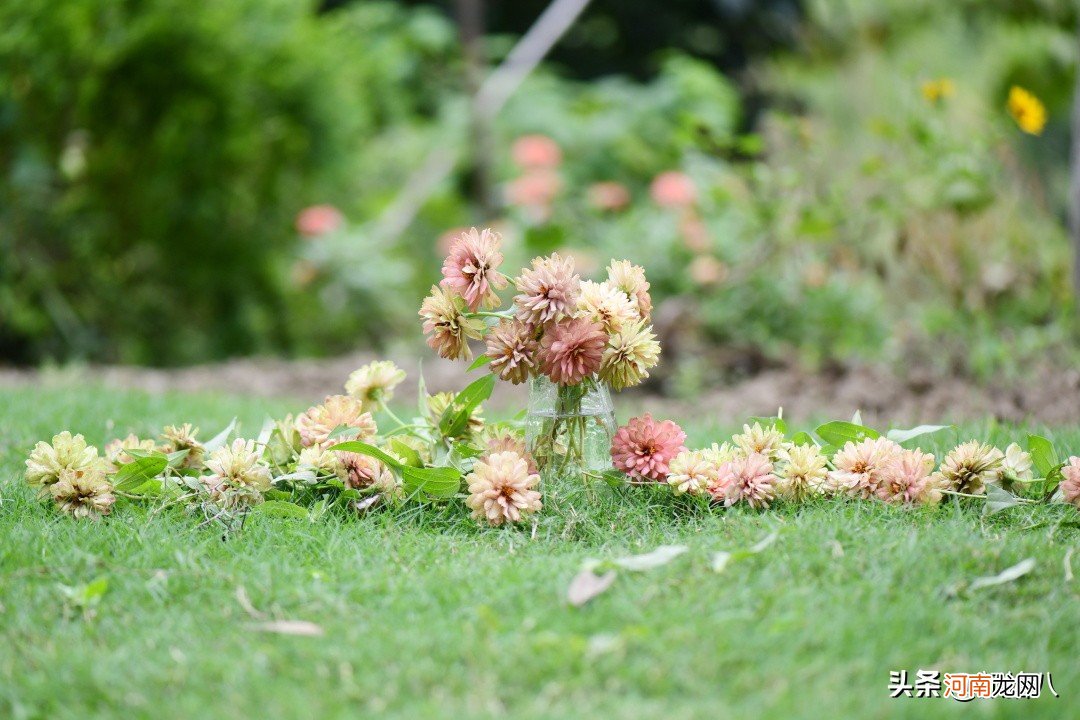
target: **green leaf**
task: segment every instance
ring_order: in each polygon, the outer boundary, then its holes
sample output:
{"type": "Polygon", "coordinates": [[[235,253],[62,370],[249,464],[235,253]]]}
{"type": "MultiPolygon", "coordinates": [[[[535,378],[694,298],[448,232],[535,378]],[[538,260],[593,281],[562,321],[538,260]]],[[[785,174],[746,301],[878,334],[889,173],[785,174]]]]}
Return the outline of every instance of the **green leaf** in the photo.
{"type": "Polygon", "coordinates": [[[429,496],[437,498],[447,498],[452,497],[460,490],[462,473],[454,468],[445,467],[427,468],[416,468],[405,466],[402,470],[403,486],[407,493],[421,492],[429,496]]]}
{"type": "Polygon", "coordinates": [[[461,434],[474,410],[481,403],[490,397],[495,385],[495,376],[490,373],[471,383],[458,394],[444,412],[438,423],[440,432],[445,437],[455,437],[461,434]]]}
{"type": "Polygon", "coordinates": [[[484,454],[485,450],[473,446],[467,443],[460,442],[453,444],[452,453],[456,456],[462,459],[469,459],[478,457],[484,454]]]}
{"type": "Polygon", "coordinates": [[[354,452],[370,456],[380,460],[387,465],[399,471],[404,467],[400,461],[379,448],[360,441],[347,441],[330,447],[329,450],[347,452],[354,452]]]}
{"type": "Polygon", "coordinates": [[[419,468],[424,465],[422,459],[417,451],[403,442],[397,439],[390,439],[390,445],[393,450],[404,459],[404,464],[410,466],[419,468]]]}
{"type": "Polygon", "coordinates": [[[936,433],[946,429],[956,427],[952,425],[922,425],[905,430],[893,428],[888,431],[886,437],[896,443],[900,444],[919,437],[936,433]]]}
{"type": "Polygon", "coordinates": [[[251,511],[256,514],[273,517],[308,519],[309,515],[308,510],[297,504],[280,500],[268,500],[252,507],[251,511]]]}
{"type": "Polygon", "coordinates": [[[170,453],[166,457],[168,467],[175,468],[179,468],[190,453],[190,449],[185,448],[185,449],[170,453]]]}
{"type": "Polygon", "coordinates": [[[1055,450],[1052,444],[1047,438],[1038,435],[1028,434],[1028,447],[1032,460],[1040,475],[1047,478],[1059,464],[1055,450]]]}
{"type": "Polygon", "coordinates": [[[227,427],[209,441],[204,444],[204,449],[207,454],[211,453],[224,446],[227,442],[230,435],[235,429],[237,425],[237,418],[234,417],[227,427]]]}
{"type": "Polygon", "coordinates": [[[793,436],[792,441],[796,445],[816,445],[816,443],[810,434],[804,431],[800,431],[793,436]]]}
{"type": "Polygon", "coordinates": [[[996,485],[992,484],[987,484],[986,489],[986,500],[982,514],[988,516],[1015,506],[1020,503],[1015,495],[996,485]]]}
{"type": "Polygon", "coordinates": [[[358,428],[348,425],[340,425],[335,427],[327,437],[327,441],[336,440],[345,437],[355,436],[358,432],[358,428]]]}
{"type": "Polygon", "coordinates": [[[848,422],[834,421],[819,426],[816,430],[817,435],[832,446],[841,447],[848,442],[858,442],[866,438],[874,439],[880,437],[879,433],[871,428],[848,422]]]}
{"type": "Polygon", "coordinates": [[[491,362],[494,358],[486,354],[479,356],[468,368],[468,372],[485,366],[491,362]]]}
{"type": "Polygon", "coordinates": [[[139,487],[165,470],[168,465],[168,461],[165,455],[160,455],[139,458],[122,466],[114,475],[113,482],[115,489],[121,491],[128,491],[139,487]]]}
{"type": "Polygon", "coordinates": [[[1002,571],[996,575],[977,578],[970,583],[968,590],[975,590],[986,587],[990,587],[1013,582],[1025,575],[1035,568],[1036,564],[1035,560],[1029,557],[1018,563],[1002,571]]]}

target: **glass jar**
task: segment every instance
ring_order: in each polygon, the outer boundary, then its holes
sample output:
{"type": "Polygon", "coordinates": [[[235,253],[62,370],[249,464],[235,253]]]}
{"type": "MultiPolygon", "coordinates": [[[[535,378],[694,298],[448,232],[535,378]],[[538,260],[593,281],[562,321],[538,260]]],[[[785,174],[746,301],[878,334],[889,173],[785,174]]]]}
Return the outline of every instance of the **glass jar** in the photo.
{"type": "Polygon", "coordinates": [[[526,438],[527,448],[535,460],[542,476],[564,476],[586,472],[601,472],[611,467],[610,446],[616,427],[613,404],[606,384],[593,377],[587,378],[577,385],[558,385],[542,374],[531,380],[526,421],[526,438]]]}

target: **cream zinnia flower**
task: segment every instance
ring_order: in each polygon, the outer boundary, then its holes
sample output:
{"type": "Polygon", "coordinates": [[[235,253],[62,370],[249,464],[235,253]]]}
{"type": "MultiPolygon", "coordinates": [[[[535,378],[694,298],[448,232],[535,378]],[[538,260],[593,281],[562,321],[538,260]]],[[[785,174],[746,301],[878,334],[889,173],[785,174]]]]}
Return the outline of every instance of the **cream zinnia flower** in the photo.
{"type": "Polygon", "coordinates": [[[310,408],[296,418],[296,429],[300,434],[303,446],[321,445],[327,442],[331,433],[341,425],[354,429],[340,439],[357,439],[365,441],[375,436],[377,430],[376,423],[369,412],[364,411],[362,402],[354,397],[346,395],[333,395],[326,398],[323,404],[310,408]]]}
{"type": "Polygon", "coordinates": [[[128,454],[127,450],[140,450],[152,452],[157,449],[156,443],[151,439],[143,440],[133,434],[128,434],[124,439],[115,439],[106,444],[103,450],[106,460],[112,468],[132,462],[137,458],[128,454]]]}
{"type": "Polygon", "coordinates": [[[515,452],[507,451],[493,454],[475,463],[472,473],[466,477],[470,494],[467,503],[473,511],[473,517],[486,520],[490,525],[497,526],[509,521],[518,522],[529,514],[540,510],[542,506],[540,493],[534,489],[540,481],[540,475],[529,472],[527,461],[515,452]]]}
{"type": "Polygon", "coordinates": [[[814,494],[823,494],[827,486],[827,478],[826,459],[817,445],[796,445],[780,451],[779,456],[780,460],[775,473],[779,481],[778,486],[779,494],[786,499],[799,502],[814,494]]]}
{"type": "Polygon", "coordinates": [[[880,481],[880,472],[901,452],[901,448],[897,443],[882,437],[874,439],[867,438],[857,443],[850,441],[833,456],[833,463],[836,469],[830,473],[827,483],[828,494],[842,493],[865,499],[874,494],[880,481]]]}
{"type": "Polygon", "coordinates": [[[172,453],[188,449],[188,454],[184,459],[181,467],[198,469],[202,469],[205,450],[203,444],[196,439],[200,429],[189,423],[178,426],[171,425],[164,427],[161,436],[163,441],[162,450],[167,453],[172,453]]]}
{"type": "Polygon", "coordinates": [[[482,318],[465,316],[466,304],[464,299],[446,287],[432,286],[431,293],[423,302],[419,315],[424,319],[423,330],[428,336],[427,344],[443,358],[454,360],[460,359],[471,360],[472,352],[468,345],[468,339],[478,340],[482,338],[485,325],[482,318]]]}
{"type": "Polygon", "coordinates": [[[562,258],[557,252],[549,256],[534,258],[530,269],[523,270],[521,275],[513,281],[519,294],[514,297],[517,319],[532,326],[538,326],[551,321],[556,321],[567,315],[572,314],[576,306],[580,285],[580,277],[575,273],[573,257],[562,258]]]}
{"type": "Polygon", "coordinates": [[[43,441],[38,442],[25,462],[26,470],[25,476],[28,483],[34,486],[48,486],[60,481],[62,471],[67,470],[86,473],[105,469],[105,460],[99,457],[97,448],[87,444],[83,435],[79,434],[73,436],[69,431],[63,431],[52,438],[51,444],[43,441]]]}
{"type": "Polygon", "coordinates": [[[325,449],[320,445],[312,445],[301,450],[298,459],[298,468],[312,471],[318,476],[334,476],[345,480],[346,470],[345,466],[338,453],[325,449]]]}
{"type": "Polygon", "coordinates": [[[636,305],[627,294],[607,282],[581,281],[577,304],[577,316],[585,317],[602,326],[609,335],[620,330],[628,324],[636,322],[640,319],[636,305]]]}
{"type": "Polygon", "coordinates": [[[684,450],[675,457],[669,464],[668,484],[674,488],[676,494],[687,493],[697,495],[706,493],[708,488],[715,485],[719,478],[719,465],[714,462],[713,455],[704,450],[684,450]]]}
{"type": "Polygon", "coordinates": [[[206,468],[211,474],[200,478],[213,500],[227,507],[242,505],[257,504],[263,501],[263,492],[271,488],[271,473],[269,467],[261,459],[262,454],[255,441],[237,438],[232,443],[212,452],[206,461],[206,468]]]}
{"type": "Polygon", "coordinates": [[[985,483],[996,480],[1005,457],[1001,451],[990,445],[973,440],[955,447],[942,461],[939,472],[950,488],[962,493],[978,495],[985,493],[985,483]]]}
{"type": "Polygon", "coordinates": [[[77,470],[65,468],[60,471],[59,480],[49,487],[49,491],[60,509],[76,518],[82,518],[109,514],[115,501],[112,484],[108,481],[103,470],[99,465],[86,469],[77,470]]]}
{"type": "Polygon", "coordinates": [[[732,436],[732,442],[746,455],[757,453],[761,454],[773,461],[778,457],[779,451],[785,447],[784,434],[773,425],[762,427],[760,423],[755,422],[752,427],[744,423],[743,433],[732,436]]]}
{"type": "Polygon", "coordinates": [[[659,363],[660,347],[650,325],[646,326],[643,320],[627,325],[617,332],[610,336],[603,352],[599,374],[601,379],[608,383],[615,391],[638,385],[649,376],[649,370],[659,363]]]}
{"type": "Polygon", "coordinates": [[[390,361],[374,361],[352,372],[345,384],[346,393],[360,401],[364,410],[375,411],[386,405],[392,399],[395,388],[406,379],[406,373],[390,361]]]}
{"type": "Polygon", "coordinates": [[[1003,487],[1009,487],[1019,480],[1030,480],[1033,476],[1032,470],[1033,464],[1030,454],[1022,450],[1017,443],[1012,443],[1006,449],[999,473],[998,478],[1003,487]]]}
{"type": "Polygon", "coordinates": [[[625,293],[634,302],[642,320],[648,321],[652,308],[652,302],[649,293],[650,284],[646,281],[644,269],[626,260],[617,261],[613,260],[607,268],[608,282],[614,287],[625,293]]]}

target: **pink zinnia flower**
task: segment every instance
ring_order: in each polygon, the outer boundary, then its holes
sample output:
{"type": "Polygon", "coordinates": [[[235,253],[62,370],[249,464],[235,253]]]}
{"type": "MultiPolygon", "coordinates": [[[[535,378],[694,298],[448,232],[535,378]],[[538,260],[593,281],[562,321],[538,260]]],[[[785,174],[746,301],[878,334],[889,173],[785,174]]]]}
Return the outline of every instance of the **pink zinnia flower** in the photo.
{"type": "Polygon", "coordinates": [[[500,250],[501,236],[488,228],[478,232],[475,227],[461,234],[452,244],[442,267],[443,279],[440,284],[454,290],[464,298],[470,310],[476,312],[482,304],[487,307],[497,307],[500,301],[494,289],[505,288],[508,281],[497,269],[504,259],[500,250]]]}
{"type": "Polygon", "coordinates": [[[575,385],[599,370],[608,337],[602,326],[586,318],[575,318],[561,321],[549,327],[542,337],[538,355],[541,371],[556,383],[566,385],[575,385]]]}
{"type": "Polygon", "coordinates": [[[833,462],[836,470],[830,473],[830,480],[839,491],[863,498],[868,498],[876,492],[880,479],[880,473],[901,451],[900,446],[894,442],[885,438],[867,439],[857,443],[850,441],[834,455],[833,462]]]}
{"type": "Polygon", "coordinates": [[[935,461],[934,455],[915,450],[902,450],[878,472],[879,480],[875,493],[882,500],[895,504],[938,503],[942,497],[941,489],[945,483],[940,477],[931,475],[935,461]]]}
{"type": "Polygon", "coordinates": [[[738,457],[722,465],[720,469],[717,484],[708,489],[716,500],[722,499],[725,505],[730,506],[743,500],[753,508],[767,508],[770,501],[775,498],[778,480],[773,473],[773,465],[765,455],[758,453],[752,453],[744,457],[738,457]]]}
{"type": "Polygon", "coordinates": [[[314,237],[334,232],[340,229],[344,224],[344,218],[341,212],[331,205],[323,204],[308,207],[302,210],[297,216],[295,223],[297,231],[308,237],[314,237]]]}
{"type": "Polygon", "coordinates": [[[684,173],[677,171],[668,171],[656,176],[651,184],[650,193],[654,202],[662,207],[673,208],[687,207],[694,204],[697,195],[695,186],[691,178],[684,173]]]}
{"type": "Polygon", "coordinates": [[[513,298],[516,308],[516,317],[524,323],[536,326],[559,319],[575,311],[580,287],[580,279],[574,270],[574,262],[572,258],[563,258],[557,252],[547,257],[534,258],[530,269],[524,269],[519,277],[514,280],[515,286],[520,293],[513,298]]]}
{"type": "Polygon", "coordinates": [[[537,364],[538,342],[533,338],[534,330],[529,326],[517,320],[503,320],[490,331],[486,339],[487,355],[492,358],[490,369],[502,379],[518,385],[528,379],[537,364]]]}
{"type": "Polygon", "coordinates": [[[623,209],[631,203],[631,196],[628,189],[620,183],[612,181],[594,183],[588,189],[587,194],[590,204],[597,209],[607,211],[615,211],[623,209]]]}
{"type": "Polygon", "coordinates": [[[560,147],[552,138],[539,134],[532,134],[519,137],[513,144],[511,154],[514,162],[520,167],[527,169],[544,168],[556,168],[561,164],[562,156],[560,147]]]}
{"type": "Polygon", "coordinates": [[[669,463],[680,453],[686,450],[685,446],[686,434],[677,424],[669,420],[658,422],[652,418],[651,414],[647,413],[631,420],[617,430],[612,442],[611,453],[614,466],[619,470],[634,478],[646,478],[660,482],[665,481],[669,471],[669,463]]]}
{"type": "Polygon", "coordinates": [[[1062,495],[1064,501],[1075,506],[1080,507],[1080,458],[1070,455],[1068,464],[1062,466],[1062,472],[1063,478],[1059,485],[1062,495]]]}
{"type": "Polygon", "coordinates": [[[495,526],[508,522],[517,522],[542,508],[541,493],[534,489],[540,483],[540,476],[530,470],[527,460],[514,451],[504,451],[488,455],[476,461],[471,472],[467,477],[469,496],[466,502],[473,512],[473,517],[495,526]]]}

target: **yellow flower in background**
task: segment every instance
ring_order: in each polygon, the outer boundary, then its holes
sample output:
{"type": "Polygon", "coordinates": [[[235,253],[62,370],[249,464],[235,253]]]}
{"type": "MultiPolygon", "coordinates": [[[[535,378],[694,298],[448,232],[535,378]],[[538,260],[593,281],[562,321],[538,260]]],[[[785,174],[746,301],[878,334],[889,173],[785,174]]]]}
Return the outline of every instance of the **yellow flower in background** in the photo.
{"type": "Polygon", "coordinates": [[[922,85],[921,90],[924,97],[927,101],[933,104],[939,103],[945,99],[954,95],[955,91],[955,83],[949,78],[940,78],[926,81],[922,85]]]}
{"type": "Polygon", "coordinates": [[[1010,90],[1007,103],[1008,110],[1022,131],[1034,135],[1040,135],[1046,124],[1046,110],[1042,102],[1030,92],[1018,86],[1013,86],[1010,90]]]}

